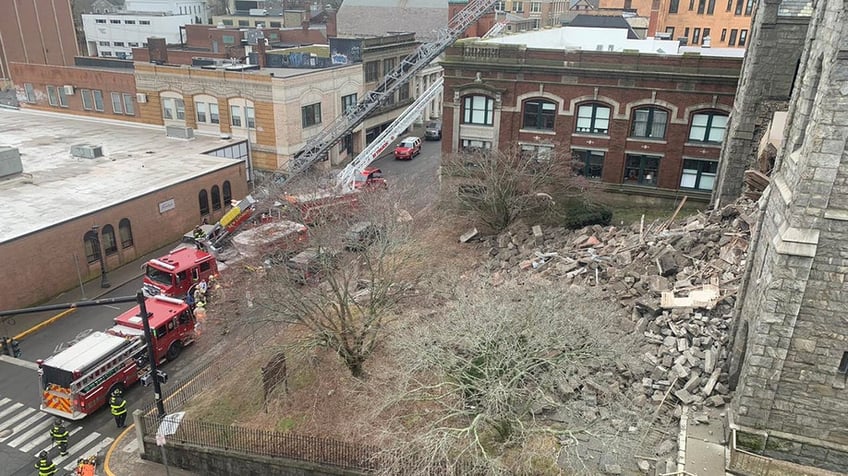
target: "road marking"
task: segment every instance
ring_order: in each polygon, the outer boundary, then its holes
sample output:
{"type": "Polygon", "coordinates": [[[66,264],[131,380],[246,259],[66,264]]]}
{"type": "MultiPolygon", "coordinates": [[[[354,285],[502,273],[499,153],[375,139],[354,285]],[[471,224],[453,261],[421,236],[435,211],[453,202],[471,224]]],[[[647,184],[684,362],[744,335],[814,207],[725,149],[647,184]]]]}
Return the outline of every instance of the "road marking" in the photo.
{"type": "Polygon", "coordinates": [[[98,433],[95,432],[90,434],[73,446],[68,449],[68,455],[64,456],[60,456],[54,459],[54,463],[59,464],[63,461],[69,458],[70,454],[75,454],[81,451],[95,440],[102,436],[98,433]]]}
{"type": "Polygon", "coordinates": [[[43,418],[47,418],[47,423],[49,423],[50,416],[42,413],[37,413],[28,419],[18,424],[18,425],[11,429],[11,434],[5,437],[0,438],[0,442],[5,441],[10,438],[17,435],[20,431],[28,427],[37,421],[43,418]]]}
{"type": "MultiPolygon", "coordinates": [[[[85,457],[93,455],[97,455],[102,449],[111,444],[114,439],[108,436],[96,445],[85,452],[81,457],[85,457]]],[[[77,460],[73,460],[73,461],[64,467],[63,469],[67,471],[73,471],[77,465],[77,460]]]]}
{"type": "Polygon", "coordinates": [[[0,426],[0,430],[2,430],[12,426],[16,422],[24,418],[34,412],[36,410],[32,408],[25,408],[24,410],[4,421],[0,426]]]}
{"type": "Polygon", "coordinates": [[[2,398],[4,399],[0,400],[0,407],[2,407],[7,403],[11,401],[11,399],[9,398],[2,398]]]}
{"type": "Polygon", "coordinates": [[[76,311],[76,307],[71,309],[68,309],[30,328],[17,335],[12,338],[19,341],[28,336],[48,326],[62,318],[76,311]]]}
{"type": "MultiPolygon", "coordinates": [[[[34,440],[28,444],[20,448],[19,447],[20,451],[27,452],[27,453],[33,448],[42,444],[51,438],[49,433],[48,433],[34,440]]],[[[78,427],[69,432],[69,437],[73,435],[82,429],[82,427],[78,427]]],[[[53,446],[51,442],[51,445],[42,449],[49,452],[53,446]]]]}
{"type": "Polygon", "coordinates": [[[24,433],[19,435],[13,440],[6,444],[12,448],[16,448],[22,443],[37,433],[46,429],[51,426],[51,417],[47,414],[47,419],[43,422],[24,433]]]}
{"type": "Polygon", "coordinates": [[[15,403],[8,408],[7,409],[0,412],[0,419],[1,419],[6,415],[19,408],[23,406],[23,404],[21,403],[15,403]]]}

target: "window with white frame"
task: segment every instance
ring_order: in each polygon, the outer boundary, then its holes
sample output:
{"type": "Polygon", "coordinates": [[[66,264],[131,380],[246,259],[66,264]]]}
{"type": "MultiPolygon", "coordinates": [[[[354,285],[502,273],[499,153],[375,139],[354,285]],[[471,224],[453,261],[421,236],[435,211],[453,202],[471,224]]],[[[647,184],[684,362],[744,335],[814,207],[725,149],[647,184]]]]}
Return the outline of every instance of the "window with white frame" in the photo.
{"type": "Polygon", "coordinates": [[[727,126],[728,118],[727,114],[716,112],[706,112],[704,113],[698,113],[693,115],[689,136],[690,141],[713,143],[722,143],[727,126]]]}
{"type": "Polygon", "coordinates": [[[542,6],[541,2],[537,2],[535,1],[530,3],[530,12],[533,13],[541,13],[541,6],[542,6]]]}
{"type": "Polygon", "coordinates": [[[220,122],[219,111],[217,103],[209,103],[209,115],[210,123],[215,124],[219,124],[220,122]]]}
{"type": "Polygon", "coordinates": [[[100,24],[104,24],[106,23],[106,19],[95,19],[95,23],[100,24]]]}
{"type": "Polygon", "coordinates": [[[533,160],[541,162],[547,161],[551,159],[554,148],[553,145],[541,144],[520,144],[520,152],[522,157],[526,160],[533,160]]]}
{"type": "Polygon", "coordinates": [[[123,111],[121,94],[116,92],[112,92],[111,97],[112,109],[114,114],[123,114],[123,111]]]}
{"type": "Polygon", "coordinates": [[[576,124],[576,132],[582,133],[601,134],[608,134],[611,108],[599,103],[590,103],[579,106],[576,124]]]}
{"type": "Polygon", "coordinates": [[[490,97],[481,95],[473,95],[464,97],[463,104],[463,124],[486,125],[493,125],[494,109],[494,99],[490,97]]]}
{"type": "Polygon", "coordinates": [[[106,41],[99,41],[98,44],[100,46],[104,46],[106,47],[111,46],[110,42],[106,41]]]}
{"type": "Polygon", "coordinates": [[[94,110],[99,112],[103,112],[104,108],[103,95],[101,90],[92,90],[93,97],[94,101],[94,110]]]}
{"type": "Polygon", "coordinates": [[[243,127],[242,116],[242,110],[241,106],[237,105],[230,105],[231,125],[234,127],[239,127],[239,128],[243,127]]]}
{"type": "Polygon", "coordinates": [[[59,106],[59,97],[56,86],[49,86],[48,84],[47,88],[48,98],[48,102],[50,106],[59,106]]]}
{"type": "Polygon", "coordinates": [[[663,139],[665,136],[666,126],[668,118],[668,113],[664,110],[653,107],[646,107],[634,110],[630,134],[631,137],[653,139],[663,139]]]}
{"type": "Polygon", "coordinates": [[[164,120],[185,120],[185,107],[183,99],[172,97],[165,97],[162,99],[163,113],[164,120]]]}
{"type": "Polygon", "coordinates": [[[713,189],[718,168],[718,162],[710,160],[688,159],[684,159],[680,185],[681,188],[688,188],[697,190],[710,191],[713,189]]]}
{"type": "Polygon", "coordinates": [[[357,93],[348,95],[342,96],[341,100],[342,104],[342,112],[345,114],[351,109],[357,105],[357,93]]]}
{"type": "Polygon", "coordinates": [[[124,113],[127,115],[134,115],[134,98],[132,94],[127,94],[122,94],[124,106],[124,113]]]}
{"type": "Polygon", "coordinates": [[[200,102],[196,102],[195,104],[196,118],[197,122],[202,123],[206,123],[208,118],[207,111],[208,107],[206,103],[200,102]]]}
{"type": "Polygon", "coordinates": [[[255,112],[254,107],[250,106],[245,106],[245,115],[247,128],[252,129],[256,129],[255,116],[255,112]]]}
{"type": "Polygon", "coordinates": [[[87,89],[80,89],[80,95],[82,100],[83,110],[92,110],[94,105],[93,104],[92,91],[87,89]]]}
{"type": "Polygon", "coordinates": [[[515,13],[522,13],[524,12],[523,3],[522,1],[513,1],[512,6],[513,4],[513,9],[515,13]]]}
{"type": "Polygon", "coordinates": [[[489,141],[480,140],[476,139],[462,139],[460,142],[460,148],[465,151],[472,150],[491,149],[492,143],[489,141]]]}

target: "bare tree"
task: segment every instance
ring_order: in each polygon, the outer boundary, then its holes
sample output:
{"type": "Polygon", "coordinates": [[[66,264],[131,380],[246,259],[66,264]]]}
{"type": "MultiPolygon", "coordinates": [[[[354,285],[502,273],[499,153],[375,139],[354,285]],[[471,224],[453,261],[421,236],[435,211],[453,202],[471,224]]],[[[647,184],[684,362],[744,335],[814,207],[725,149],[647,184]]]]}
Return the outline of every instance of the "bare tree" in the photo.
{"type": "Polygon", "coordinates": [[[365,376],[364,364],[380,341],[386,324],[392,317],[395,309],[419,280],[409,264],[419,258],[413,238],[415,223],[396,206],[395,195],[385,191],[359,192],[355,207],[339,207],[332,213],[333,220],[324,220],[310,229],[309,256],[286,256],[287,261],[265,266],[265,278],[255,299],[256,305],[264,308],[267,320],[293,324],[308,331],[311,345],[329,348],[338,354],[353,376],[360,378],[365,376]],[[355,236],[350,231],[352,227],[359,230],[355,236]]]}
{"type": "Polygon", "coordinates": [[[460,209],[471,213],[495,232],[501,232],[520,216],[551,208],[556,198],[577,197],[585,195],[594,186],[580,174],[571,157],[555,153],[553,149],[536,152],[522,151],[518,146],[502,150],[481,149],[465,150],[447,157],[443,164],[443,181],[449,185],[448,189],[456,194],[456,202],[460,209]]]}
{"type": "Polygon", "coordinates": [[[567,467],[577,473],[590,458],[578,443],[593,438],[597,447],[622,451],[635,442],[641,417],[627,405],[635,341],[618,306],[587,291],[549,283],[545,286],[513,284],[495,288],[463,288],[442,316],[410,325],[397,340],[394,350],[398,356],[398,393],[388,396],[379,414],[393,423],[394,433],[387,439],[399,442],[384,453],[383,474],[428,474],[435,469],[456,474],[482,473],[545,474],[567,467]]]}

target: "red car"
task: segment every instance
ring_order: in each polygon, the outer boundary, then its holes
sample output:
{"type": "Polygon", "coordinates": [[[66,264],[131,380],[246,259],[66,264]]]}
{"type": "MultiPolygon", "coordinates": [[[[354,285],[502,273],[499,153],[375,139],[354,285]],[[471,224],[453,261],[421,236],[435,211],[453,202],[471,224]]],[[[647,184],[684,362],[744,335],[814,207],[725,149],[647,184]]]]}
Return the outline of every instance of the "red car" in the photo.
{"type": "Polygon", "coordinates": [[[403,139],[396,147],[394,151],[395,160],[410,160],[421,152],[421,146],[422,142],[419,137],[410,136],[403,139]]]}
{"type": "Polygon", "coordinates": [[[381,170],[382,169],[371,167],[363,170],[359,175],[355,177],[354,184],[355,189],[360,190],[383,190],[388,188],[387,182],[381,170]]]}

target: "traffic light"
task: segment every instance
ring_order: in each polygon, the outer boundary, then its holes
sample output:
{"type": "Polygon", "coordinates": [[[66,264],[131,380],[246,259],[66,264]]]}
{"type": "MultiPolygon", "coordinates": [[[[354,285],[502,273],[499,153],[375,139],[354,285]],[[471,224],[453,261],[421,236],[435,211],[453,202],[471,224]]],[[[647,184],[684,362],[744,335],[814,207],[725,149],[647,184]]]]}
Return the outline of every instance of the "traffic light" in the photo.
{"type": "MultiPolygon", "coordinates": [[[[157,369],[156,374],[158,382],[163,384],[167,383],[168,377],[167,373],[163,371],[157,369]]],[[[152,374],[148,373],[140,378],[142,385],[146,387],[153,383],[152,374]]]]}
{"type": "Polygon", "coordinates": [[[22,355],[22,352],[18,341],[14,339],[11,339],[10,342],[13,357],[18,358],[22,355]]]}
{"type": "Polygon", "coordinates": [[[168,377],[167,373],[163,372],[165,371],[159,370],[157,368],[157,379],[160,383],[164,384],[167,383],[168,377]]]}

